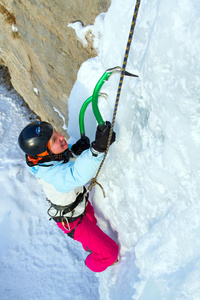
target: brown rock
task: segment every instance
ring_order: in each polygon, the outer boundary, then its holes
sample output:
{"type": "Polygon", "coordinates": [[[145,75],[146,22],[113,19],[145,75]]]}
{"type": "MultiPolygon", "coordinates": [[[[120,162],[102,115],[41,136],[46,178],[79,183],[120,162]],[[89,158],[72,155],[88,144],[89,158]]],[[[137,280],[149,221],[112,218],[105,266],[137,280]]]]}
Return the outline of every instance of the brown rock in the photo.
{"type": "Polygon", "coordinates": [[[100,1],[102,0],[46,0],[42,1],[38,0],[0,0],[0,64],[6,65],[10,71],[12,85],[23,98],[34,112],[44,120],[51,122],[60,130],[63,125],[63,121],[59,114],[55,112],[54,107],[63,114],[67,123],[68,113],[68,98],[76,78],[78,70],[83,62],[89,58],[96,56],[96,51],[93,46],[93,41],[89,33],[86,37],[89,46],[84,47],[76,36],[75,31],[67,25],[78,20],[85,25],[92,24],[98,14],[107,10],[110,4],[110,0],[100,1]]]}

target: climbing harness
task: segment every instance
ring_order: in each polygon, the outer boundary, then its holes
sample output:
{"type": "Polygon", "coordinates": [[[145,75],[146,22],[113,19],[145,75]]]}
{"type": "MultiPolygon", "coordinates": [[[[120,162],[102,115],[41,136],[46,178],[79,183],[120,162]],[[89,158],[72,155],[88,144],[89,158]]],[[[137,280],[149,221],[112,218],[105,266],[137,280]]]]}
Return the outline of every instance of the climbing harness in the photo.
{"type": "Polygon", "coordinates": [[[104,157],[94,178],[92,178],[88,189],[90,192],[96,183],[101,187],[105,198],[105,193],[101,184],[97,182],[97,178],[102,167],[105,161],[109,148],[111,141],[118,105],[122,87],[123,81],[125,75],[129,76],[138,77],[138,76],[130,73],[125,70],[127,62],[131,44],[135,26],[138,13],[141,0],[137,0],[136,3],[132,21],[130,30],[127,44],[124,57],[122,68],[118,67],[111,69],[107,70],[100,79],[95,87],[94,91],[92,96],[87,99],[84,103],[81,109],[79,116],[79,121],[80,131],[81,137],[85,136],[84,119],[84,114],[87,107],[90,102],[92,103],[93,112],[99,125],[103,125],[104,121],[99,111],[98,106],[98,97],[102,96],[105,97],[108,95],[100,93],[100,90],[105,81],[108,80],[111,75],[115,73],[121,73],[118,88],[114,109],[112,121],[107,145],[104,157]]]}
{"type": "Polygon", "coordinates": [[[69,205],[63,206],[57,205],[53,203],[48,199],[47,200],[49,203],[50,201],[50,206],[47,212],[50,217],[50,219],[52,219],[56,222],[62,222],[63,227],[68,231],[70,231],[70,227],[69,223],[73,222],[79,218],[81,219],[77,225],[81,222],[83,215],[84,217],[85,211],[80,215],[75,217],[73,217],[73,212],[78,205],[85,199],[85,207],[86,207],[88,200],[88,192],[84,186],[84,190],[83,192],[78,194],[75,201],[69,205]],[[71,217],[65,216],[72,211],[72,215],[71,217]]]}

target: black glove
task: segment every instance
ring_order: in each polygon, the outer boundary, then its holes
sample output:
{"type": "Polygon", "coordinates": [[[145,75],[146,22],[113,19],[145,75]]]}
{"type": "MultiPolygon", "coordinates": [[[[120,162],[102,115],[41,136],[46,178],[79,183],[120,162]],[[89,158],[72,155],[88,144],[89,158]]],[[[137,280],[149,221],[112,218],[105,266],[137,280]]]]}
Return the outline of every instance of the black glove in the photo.
{"type": "Polygon", "coordinates": [[[84,150],[85,152],[85,150],[90,148],[90,141],[88,137],[86,136],[82,136],[81,139],[80,139],[73,145],[71,149],[75,155],[80,155],[84,150]]]}
{"type": "MultiPolygon", "coordinates": [[[[106,150],[109,136],[110,129],[111,127],[111,123],[107,121],[102,125],[98,125],[97,127],[95,140],[96,141],[92,142],[92,148],[97,151],[100,152],[104,152],[106,150]]],[[[116,135],[114,131],[112,134],[110,145],[115,141],[115,137],[116,135]]]]}

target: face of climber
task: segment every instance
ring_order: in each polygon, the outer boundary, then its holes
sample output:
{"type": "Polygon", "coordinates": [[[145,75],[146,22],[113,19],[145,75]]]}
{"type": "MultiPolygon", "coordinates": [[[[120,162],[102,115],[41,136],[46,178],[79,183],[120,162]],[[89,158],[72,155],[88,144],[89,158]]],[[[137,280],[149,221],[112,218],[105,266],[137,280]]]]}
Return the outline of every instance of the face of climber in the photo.
{"type": "Polygon", "coordinates": [[[59,132],[54,129],[53,132],[53,133],[48,143],[48,146],[51,152],[55,154],[57,154],[61,153],[67,149],[68,147],[68,143],[66,141],[64,136],[59,132]]]}

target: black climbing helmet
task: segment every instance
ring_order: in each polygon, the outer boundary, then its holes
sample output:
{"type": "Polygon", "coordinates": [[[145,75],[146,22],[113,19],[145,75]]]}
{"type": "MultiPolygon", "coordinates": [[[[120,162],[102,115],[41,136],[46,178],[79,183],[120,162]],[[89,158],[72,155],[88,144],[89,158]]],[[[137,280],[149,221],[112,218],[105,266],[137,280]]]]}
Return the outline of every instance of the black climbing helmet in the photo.
{"type": "Polygon", "coordinates": [[[36,156],[48,150],[47,148],[47,144],[52,135],[53,131],[53,127],[50,123],[38,121],[35,121],[26,126],[21,132],[19,136],[18,141],[20,148],[27,154],[31,156],[36,156]]]}

